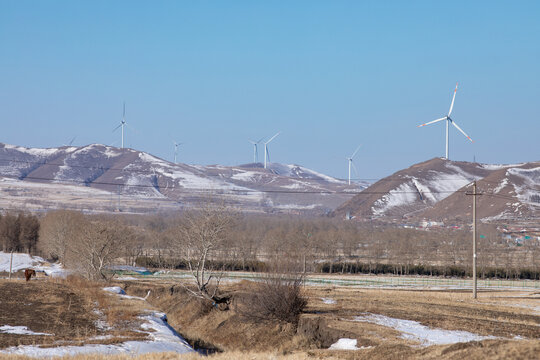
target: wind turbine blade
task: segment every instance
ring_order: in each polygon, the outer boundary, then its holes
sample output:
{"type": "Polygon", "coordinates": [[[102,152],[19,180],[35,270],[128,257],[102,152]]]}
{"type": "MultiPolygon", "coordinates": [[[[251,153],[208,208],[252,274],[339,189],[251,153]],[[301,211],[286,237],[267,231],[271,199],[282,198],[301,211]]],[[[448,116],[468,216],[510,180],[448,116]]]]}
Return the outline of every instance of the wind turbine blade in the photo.
{"type": "Polygon", "coordinates": [[[444,120],[448,119],[446,118],[448,117],[442,117],[444,118],[440,118],[424,124],[420,125],[418,125],[418,127],[422,127],[428,125],[444,120]]]}
{"type": "Polygon", "coordinates": [[[278,136],[281,132],[276,133],[274,136],[273,136],[267,141],[264,143],[267,144],[269,143],[278,136]]]}
{"type": "Polygon", "coordinates": [[[248,140],[252,145],[257,145],[255,144],[259,143],[252,140],[248,140]]]}
{"type": "Polygon", "coordinates": [[[263,137],[261,138],[256,142],[259,143],[265,138],[263,137]]]}
{"type": "Polygon", "coordinates": [[[450,122],[465,136],[472,142],[474,141],[458,126],[454,121],[453,121],[450,122]]]}
{"type": "Polygon", "coordinates": [[[458,86],[458,83],[456,83],[456,86],[454,92],[453,97],[449,111],[448,116],[450,116],[452,112],[454,104],[456,94],[458,86]]]}
{"type": "Polygon", "coordinates": [[[353,161],[351,159],[351,164],[355,173],[357,178],[359,177],[359,175],[356,167],[353,161]]]}
{"type": "Polygon", "coordinates": [[[123,125],[122,122],[121,124],[117,126],[117,127],[112,130],[112,132],[114,132],[123,125]]]}
{"type": "Polygon", "coordinates": [[[71,146],[73,143],[76,137],[77,136],[74,136],[69,143],[68,146],[71,146]]]}
{"type": "Polygon", "coordinates": [[[350,159],[351,157],[351,161],[352,160],[360,148],[361,146],[360,144],[351,156],[350,159]]]}
{"type": "Polygon", "coordinates": [[[270,163],[270,156],[268,148],[266,148],[266,154],[268,163],[270,163]]]}
{"type": "Polygon", "coordinates": [[[123,120],[125,117],[125,100],[123,103],[123,120]]]}

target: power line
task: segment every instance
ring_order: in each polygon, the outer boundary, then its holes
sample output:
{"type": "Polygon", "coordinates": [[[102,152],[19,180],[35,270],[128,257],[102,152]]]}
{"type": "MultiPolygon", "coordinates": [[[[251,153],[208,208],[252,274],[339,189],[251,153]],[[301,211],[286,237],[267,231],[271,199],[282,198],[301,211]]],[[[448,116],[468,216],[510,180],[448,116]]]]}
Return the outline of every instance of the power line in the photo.
{"type": "MultiPolygon", "coordinates": [[[[19,163],[31,165],[62,167],[67,167],[77,169],[109,171],[118,171],[123,172],[127,170],[124,168],[120,168],[101,166],[69,165],[65,163],[58,163],[43,161],[35,161],[11,159],[0,159],[0,162],[15,163],[19,163]]],[[[410,175],[400,175],[396,176],[390,176],[383,178],[351,178],[351,180],[358,181],[374,182],[383,181],[393,181],[404,180],[414,178],[410,175]]],[[[429,181],[467,181],[471,182],[475,180],[488,183],[499,184],[500,182],[485,180],[484,178],[475,176],[474,179],[454,178],[433,179],[429,181]]],[[[293,179],[298,179],[306,181],[323,182],[329,182],[325,179],[297,178],[279,174],[273,174],[275,175],[282,176],[293,179]]],[[[131,169],[128,171],[132,173],[151,174],[155,174],[155,169],[148,170],[140,169],[131,169]]],[[[207,177],[223,177],[224,173],[219,173],[217,174],[202,174],[207,177]]],[[[182,165],[192,167],[196,167],[188,164],[171,164],[170,168],[182,165]]],[[[231,172],[236,170],[243,169],[240,165],[237,167],[230,167],[231,172]]],[[[333,177],[332,178],[346,183],[348,179],[333,177]]],[[[266,174],[261,171],[261,175],[266,174]]],[[[208,167],[210,171],[213,168],[208,167]]],[[[253,168],[245,168],[249,170],[253,168]]],[[[264,170],[261,168],[254,168],[259,169],[264,170]]]]}

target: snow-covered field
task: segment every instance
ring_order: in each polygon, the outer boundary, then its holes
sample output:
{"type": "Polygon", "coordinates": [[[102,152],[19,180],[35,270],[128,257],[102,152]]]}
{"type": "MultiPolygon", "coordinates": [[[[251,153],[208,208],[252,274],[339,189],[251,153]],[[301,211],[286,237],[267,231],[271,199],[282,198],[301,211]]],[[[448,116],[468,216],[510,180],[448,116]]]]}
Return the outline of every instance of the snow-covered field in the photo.
{"type": "Polygon", "coordinates": [[[415,321],[392,318],[383,315],[375,314],[368,314],[356,317],[354,321],[368,322],[392,328],[402,333],[402,338],[409,340],[420,342],[421,345],[425,346],[451,344],[463,342],[478,341],[489,339],[494,339],[494,337],[488,336],[482,336],[465,331],[446,330],[427,327],[415,321]]]}
{"type": "Polygon", "coordinates": [[[117,344],[90,344],[82,346],[74,346],[42,347],[35,345],[26,345],[8,348],[0,351],[2,353],[24,355],[37,358],[47,358],[60,356],[95,353],[106,354],[129,354],[136,355],[148,353],[165,352],[187,353],[195,351],[189,345],[173,328],[168,325],[165,314],[156,312],[152,312],[141,317],[145,322],[141,325],[142,331],[147,333],[151,340],[145,341],[129,341],[117,344]]]}
{"type": "MultiPolygon", "coordinates": [[[[12,272],[17,272],[28,268],[44,272],[46,275],[56,277],[62,277],[66,275],[66,270],[58,263],[51,263],[39,257],[21,253],[13,253],[12,268],[12,272]]],[[[10,268],[11,254],[9,253],[0,252],[0,272],[9,272],[10,268]]]]}

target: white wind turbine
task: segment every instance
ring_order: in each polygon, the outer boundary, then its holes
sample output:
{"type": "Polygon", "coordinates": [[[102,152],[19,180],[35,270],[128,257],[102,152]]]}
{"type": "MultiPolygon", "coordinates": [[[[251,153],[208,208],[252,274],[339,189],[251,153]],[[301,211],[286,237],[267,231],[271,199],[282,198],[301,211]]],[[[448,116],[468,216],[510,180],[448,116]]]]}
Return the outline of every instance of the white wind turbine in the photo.
{"type": "Polygon", "coordinates": [[[445,117],[438,119],[432,121],[418,126],[419,127],[420,127],[432,124],[441,121],[446,120],[446,155],[445,157],[447,161],[449,158],[449,125],[450,123],[472,142],[473,142],[473,140],[450,118],[453,108],[456,94],[458,85],[456,82],[456,87],[454,91],[453,97],[450,108],[448,113],[445,117]]]}
{"type": "Polygon", "coordinates": [[[184,143],[179,143],[175,141],[174,144],[174,163],[177,164],[177,157],[178,151],[178,147],[184,143]]]}
{"type": "Polygon", "coordinates": [[[266,170],[267,166],[267,159],[269,163],[269,157],[268,144],[280,134],[282,132],[278,132],[267,141],[264,144],[264,167],[266,170]]]}
{"type": "Polygon", "coordinates": [[[254,157],[253,163],[258,163],[258,144],[265,138],[262,138],[257,141],[252,140],[248,140],[254,147],[253,151],[254,151],[253,155],[254,157]]]}
{"type": "Polygon", "coordinates": [[[351,166],[352,166],[356,168],[354,165],[353,160],[354,157],[360,148],[361,146],[360,144],[351,156],[346,158],[348,161],[348,183],[350,186],[351,182],[351,166]]]}
{"type": "Polygon", "coordinates": [[[125,115],[125,101],[123,104],[123,114],[121,123],[113,130],[113,132],[117,130],[117,129],[121,127],[121,148],[124,148],[124,127],[126,126],[125,115]]]}

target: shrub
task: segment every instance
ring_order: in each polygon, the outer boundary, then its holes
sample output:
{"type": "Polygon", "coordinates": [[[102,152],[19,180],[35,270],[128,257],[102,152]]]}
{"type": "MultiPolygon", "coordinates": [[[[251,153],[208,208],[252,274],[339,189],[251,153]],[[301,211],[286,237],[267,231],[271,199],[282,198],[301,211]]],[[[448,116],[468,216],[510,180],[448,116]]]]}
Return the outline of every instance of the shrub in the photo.
{"type": "Polygon", "coordinates": [[[264,276],[262,280],[254,285],[248,292],[241,296],[238,302],[238,312],[245,318],[252,321],[290,323],[296,326],[300,315],[307,304],[307,300],[302,294],[302,287],[304,279],[303,274],[296,272],[279,272],[275,271],[264,276]]]}

